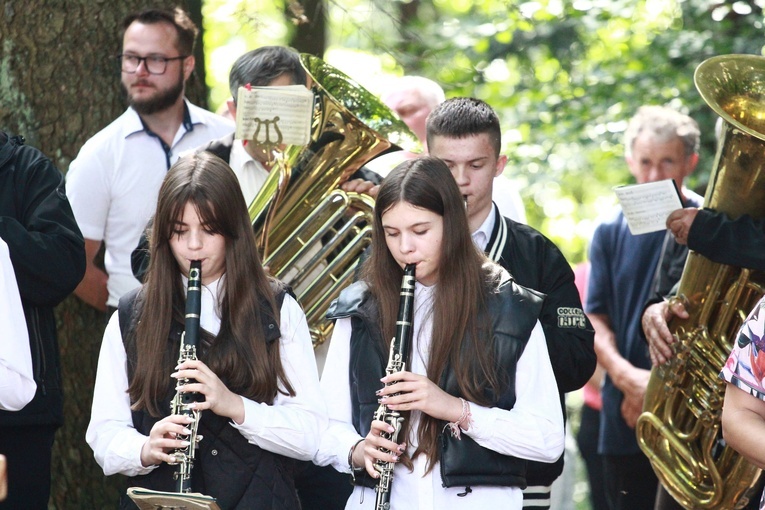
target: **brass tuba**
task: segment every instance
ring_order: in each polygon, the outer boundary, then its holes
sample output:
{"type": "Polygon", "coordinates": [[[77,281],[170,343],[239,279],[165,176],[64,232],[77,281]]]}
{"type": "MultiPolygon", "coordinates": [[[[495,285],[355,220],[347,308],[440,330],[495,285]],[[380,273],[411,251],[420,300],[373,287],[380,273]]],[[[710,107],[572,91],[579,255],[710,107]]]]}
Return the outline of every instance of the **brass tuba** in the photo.
{"type": "MultiPolygon", "coordinates": [[[[749,312],[765,292],[765,273],[715,263],[692,251],[684,267],[677,298],[683,302],[690,315],[687,320],[673,319],[669,326],[676,339],[673,347],[675,354],[667,364],[653,368],[646,393],[643,411],[637,422],[636,431],[638,442],[664,487],[686,509],[719,509],[740,508],[747,504],[761,471],[724,443],[721,432],[721,414],[725,385],[718,375],[729,354],[738,331],[749,312]]],[[[696,86],[704,100],[725,121],[713,170],[703,206],[725,213],[733,219],[748,213],[755,218],[765,217],[765,58],[751,55],[729,55],[710,58],[698,66],[694,77],[696,86]]]]}
{"type": "Polygon", "coordinates": [[[306,146],[290,146],[277,150],[274,165],[263,187],[250,204],[249,211],[263,254],[264,263],[272,274],[291,286],[306,314],[314,345],[318,346],[329,338],[333,326],[323,318],[331,302],[353,279],[361,254],[370,243],[373,199],[365,194],[347,193],[339,188],[353,173],[375,157],[401,149],[418,151],[419,143],[415,135],[375,96],[338,70],[314,56],[302,54],[301,61],[309,77],[309,85],[314,94],[314,107],[310,143],[306,146]]]}

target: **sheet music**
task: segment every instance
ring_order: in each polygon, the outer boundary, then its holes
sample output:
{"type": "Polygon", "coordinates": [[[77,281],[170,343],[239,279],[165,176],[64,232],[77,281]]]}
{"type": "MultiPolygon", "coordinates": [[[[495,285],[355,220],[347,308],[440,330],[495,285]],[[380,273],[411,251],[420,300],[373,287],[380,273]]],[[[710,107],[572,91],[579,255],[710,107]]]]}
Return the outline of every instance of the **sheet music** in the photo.
{"type": "Polygon", "coordinates": [[[649,183],[621,186],[613,188],[621,205],[631,233],[635,235],[659,231],[666,229],[666,219],[672,211],[682,208],[682,204],[679,193],[673,180],[668,179],[649,183]]]}
{"type": "Polygon", "coordinates": [[[159,491],[137,487],[132,487],[127,489],[127,494],[133,501],[140,510],[180,509],[193,510],[220,510],[215,498],[197,493],[178,493],[159,491]]]}
{"type": "Polygon", "coordinates": [[[239,88],[237,100],[236,139],[253,141],[258,144],[289,145],[307,145],[310,139],[310,132],[313,110],[313,93],[302,85],[239,88]]]}

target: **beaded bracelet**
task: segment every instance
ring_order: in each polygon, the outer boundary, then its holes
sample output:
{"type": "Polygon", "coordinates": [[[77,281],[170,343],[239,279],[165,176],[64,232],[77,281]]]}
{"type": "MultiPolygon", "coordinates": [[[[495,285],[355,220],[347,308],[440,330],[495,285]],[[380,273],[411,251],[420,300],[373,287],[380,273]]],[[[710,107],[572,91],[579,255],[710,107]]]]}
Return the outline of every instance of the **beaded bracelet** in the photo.
{"type": "Polygon", "coordinates": [[[356,481],[355,476],[355,471],[359,471],[364,468],[354,468],[353,461],[352,457],[356,447],[366,438],[362,438],[355,442],[350,449],[348,455],[348,463],[350,468],[351,474],[351,482],[354,486],[356,481]]]}
{"type": "Polygon", "coordinates": [[[472,420],[472,413],[471,415],[468,402],[464,399],[460,397],[460,400],[462,404],[462,410],[461,415],[458,420],[454,422],[450,422],[445,425],[443,430],[450,429],[451,435],[461,441],[461,424],[466,422],[469,424],[472,420]]]}

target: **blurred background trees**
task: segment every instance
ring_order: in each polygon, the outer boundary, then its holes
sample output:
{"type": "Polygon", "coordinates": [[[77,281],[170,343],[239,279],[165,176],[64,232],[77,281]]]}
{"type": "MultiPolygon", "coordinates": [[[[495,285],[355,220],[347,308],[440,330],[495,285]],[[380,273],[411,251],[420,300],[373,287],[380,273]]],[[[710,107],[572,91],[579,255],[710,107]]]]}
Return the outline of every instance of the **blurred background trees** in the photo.
{"type": "MultiPolygon", "coordinates": [[[[322,57],[377,94],[391,77],[406,74],[424,75],[442,84],[448,96],[467,95],[484,99],[500,113],[505,154],[510,158],[506,174],[515,181],[525,201],[530,224],[556,241],[572,264],[583,260],[596,219],[615,203],[611,187],[631,181],[623,159],[622,135],[628,119],[641,104],[669,104],[693,116],[702,127],[703,141],[700,168],[688,184],[702,191],[714,162],[714,114],[703,102],[693,86],[693,69],[709,56],[733,53],[763,54],[763,0],[256,0],[123,0],[29,0],[3,2],[0,14],[0,128],[26,136],[29,143],[42,149],[64,172],[84,142],[124,111],[117,68],[112,58],[120,49],[120,22],[126,13],[151,6],[183,5],[204,25],[203,45],[199,45],[197,77],[189,83],[192,102],[216,109],[228,99],[227,76],[233,60],[244,52],[265,44],[287,44],[322,57]]],[[[57,310],[66,396],[66,424],[58,434],[55,448],[52,508],[83,509],[113,507],[122,482],[118,477],[104,478],[83,438],[89,415],[97,357],[104,325],[102,316],[71,296],[57,310]]]]}
{"type": "Polygon", "coordinates": [[[694,68],[709,56],[734,53],[762,54],[764,0],[550,0],[526,1],[500,0],[351,0],[248,2],[244,0],[205,0],[203,7],[211,104],[219,104],[228,97],[225,81],[232,61],[242,52],[264,44],[287,44],[321,56],[375,93],[381,92],[390,76],[412,74],[426,76],[442,84],[448,96],[469,95],[485,100],[499,112],[503,128],[504,153],[510,158],[506,173],[519,185],[531,224],[556,241],[572,264],[583,260],[595,221],[615,203],[611,187],[631,181],[623,159],[622,135],[628,119],[641,104],[668,104],[693,116],[702,127],[703,143],[700,166],[688,185],[702,192],[714,159],[714,113],[704,104],[693,85],[694,68]],[[325,33],[312,39],[301,36],[326,20],[325,33]]]}

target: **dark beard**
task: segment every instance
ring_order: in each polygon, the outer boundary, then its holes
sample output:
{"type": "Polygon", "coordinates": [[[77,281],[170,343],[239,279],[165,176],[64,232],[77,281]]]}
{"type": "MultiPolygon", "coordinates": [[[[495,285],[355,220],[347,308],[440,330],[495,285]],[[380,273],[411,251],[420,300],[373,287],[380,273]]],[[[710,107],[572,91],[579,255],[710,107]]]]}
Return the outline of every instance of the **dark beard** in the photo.
{"type": "Polygon", "coordinates": [[[183,92],[183,76],[181,76],[174,86],[160,93],[151,99],[143,101],[138,101],[134,100],[129,91],[122,85],[127,96],[128,104],[140,115],[150,115],[165,110],[174,105],[183,92]]]}

